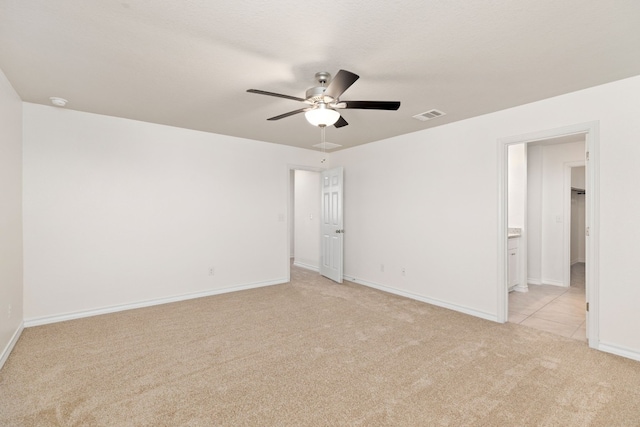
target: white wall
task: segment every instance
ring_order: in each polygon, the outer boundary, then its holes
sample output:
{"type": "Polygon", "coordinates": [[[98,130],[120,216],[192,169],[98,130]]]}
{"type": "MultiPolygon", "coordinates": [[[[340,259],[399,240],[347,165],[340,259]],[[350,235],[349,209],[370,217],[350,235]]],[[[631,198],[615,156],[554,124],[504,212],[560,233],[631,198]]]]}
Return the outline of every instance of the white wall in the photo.
{"type": "Polygon", "coordinates": [[[635,223],[640,215],[640,198],[628,196],[636,193],[635,183],[640,181],[640,145],[637,141],[640,130],[640,76],[470,119],[345,150],[332,154],[332,164],[345,166],[345,222],[349,224],[345,238],[345,275],[366,284],[374,284],[489,318],[497,318],[497,295],[504,285],[497,282],[498,188],[497,139],[599,120],[600,244],[599,252],[600,314],[600,344],[640,354],[640,335],[634,325],[640,324],[640,311],[636,308],[640,295],[635,265],[640,253],[640,228],[620,226],[635,223]],[[386,263],[385,273],[380,271],[379,263],[386,263]],[[405,266],[406,277],[399,270],[405,266]]]}
{"type": "Polygon", "coordinates": [[[320,180],[320,174],[317,172],[301,170],[295,170],[295,194],[294,198],[295,226],[295,255],[294,264],[298,266],[314,270],[319,270],[320,246],[320,180]]]}
{"type": "Polygon", "coordinates": [[[585,157],[585,142],[577,142],[565,144],[547,145],[542,147],[542,212],[530,212],[532,216],[540,215],[542,227],[541,264],[541,275],[540,279],[542,283],[561,286],[564,284],[564,267],[569,265],[569,260],[565,260],[565,235],[564,231],[565,221],[565,215],[570,215],[570,212],[565,212],[565,193],[570,190],[565,187],[565,163],[583,161],[585,157]]]}
{"type": "Polygon", "coordinates": [[[586,188],[586,169],[583,165],[582,167],[573,167],[571,170],[571,184],[573,188],[584,189],[586,188]]]}
{"type": "Polygon", "coordinates": [[[526,205],[525,200],[526,194],[527,176],[525,144],[517,144],[508,147],[508,227],[525,229],[525,211],[526,205]]]}
{"type": "Polygon", "coordinates": [[[22,330],[23,310],[23,270],[22,225],[22,102],[2,71],[0,71],[0,368],[4,363],[22,330]]]}
{"type": "Polygon", "coordinates": [[[531,144],[527,144],[527,240],[527,284],[541,284],[542,272],[542,219],[541,215],[542,209],[542,146],[535,146],[531,144]]]}
{"type": "Polygon", "coordinates": [[[289,164],[319,166],[322,153],[279,145],[25,103],[24,108],[24,189],[25,319],[33,323],[55,320],[73,313],[82,315],[104,309],[127,308],[131,305],[187,295],[207,294],[235,287],[272,284],[286,281],[289,267],[286,212],[289,199],[289,164]],[[215,275],[209,276],[209,267],[215,268],[215,275]]]}
{"type": "MultiPolygon", "coordinates": [[[[570,265],[564,258],[565,235],[564,230],[564,217],[570,213],[565,213],[565,195],[567,190],[565,182],[566,163],[584,161],[585,145],[584,141],[558,144],[551,140],[533,144],[527,144],[530,154],[528,178],[532,192],[529,198],[528,215],[529,226],[535,230],[528,243],[529,252],[527,257],[529,268],[527,281],[531,284],[540,284],[564,286],[564,268],[570,265]]],[[[569,221],[570,227],[574,225],[569,221]]],[[[571,240],[568,244],[572,246],[571,240]]]]}

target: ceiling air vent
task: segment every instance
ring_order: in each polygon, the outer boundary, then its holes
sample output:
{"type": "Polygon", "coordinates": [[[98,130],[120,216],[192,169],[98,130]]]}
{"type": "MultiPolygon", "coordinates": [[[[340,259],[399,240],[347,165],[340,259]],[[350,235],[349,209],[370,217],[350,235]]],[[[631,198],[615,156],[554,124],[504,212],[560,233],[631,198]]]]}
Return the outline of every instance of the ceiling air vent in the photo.
{"type": "Polygon", "coordinates": [[[324,142],[326,143],[319,143],[312,146],[315,147],[322,149],[329,150],[339,147],[343,146],[342,145],[329,142],[324,142]]]}
{"type": "Polygon", "coordinates": [[[445,115],[445,113],[441,111],[436,109],[433,109],[426,112],[413,116],[413,118],[414,118],[421,121],[425,121],[429,120],[445,115]]]}

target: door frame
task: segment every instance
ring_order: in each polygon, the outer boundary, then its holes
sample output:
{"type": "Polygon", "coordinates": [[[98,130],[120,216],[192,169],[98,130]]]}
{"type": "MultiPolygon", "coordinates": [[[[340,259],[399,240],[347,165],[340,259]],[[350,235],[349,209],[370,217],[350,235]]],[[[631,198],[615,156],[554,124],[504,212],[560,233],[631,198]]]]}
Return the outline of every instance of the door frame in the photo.
{"type": "Polygon", "coordinates": [[[586,151],[589,157],[586,162],[586,185],[589,196],[585,206],[586,216],[585,225],[589,230],[589,235],[586,239],[586,297],[589,304],[589,309],[587,327],[587,336],[589,347],[594,348],[599,348],[599,210],[599,121],[592,121],[573,125],[518,135],[499,138],[497,142],[498,168],[498,231],[497,235],[498,259],[497,284],[496,288],[497,302],[497,322],[506,323],[508,314],[507,306],[508,302],[507,269],[507,205],[508,197],[507,178],[508,174],[507,165],[507,150],[509,145],[531,142],[578,134],[584,134],[586,151]]]}
{"type": "MultiPolygon", "coordinates": [[[[296,170],[301,170],[320,173],[329,168],[321,167],[316,167],[301,165],[287,164],[286,172],[287,174],[287,209],[286,216],[287,220],[286,231],[286,254],[285,258],[286,266],[286,282],[290,282],[291,278],[291,271],[290,264],[292,231],[293,219],[293,193],[294,189],[292,186],[292,172],[296,170]]],[[[320,193],[317,197],[321,197],[320,193]]]]}

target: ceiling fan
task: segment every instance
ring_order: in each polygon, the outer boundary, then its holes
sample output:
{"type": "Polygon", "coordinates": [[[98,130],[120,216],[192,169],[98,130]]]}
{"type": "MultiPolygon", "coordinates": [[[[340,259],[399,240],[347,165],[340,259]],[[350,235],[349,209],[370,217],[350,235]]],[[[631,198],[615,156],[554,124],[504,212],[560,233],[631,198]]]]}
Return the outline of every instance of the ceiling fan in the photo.
{"type": "Polygon", "coordinates": [[[400,102],[390,101],[341,101],[340,97],[360,76],[345,70],[339,70],[332,80],[329,72],[319,72],[314,75],[319,85],[306,90],[306,98],[302,98],[255,89],[248,89],[246,92],[283,98],[305,103],[310,106],[269,118],[267,120],[273,121],[304,112],[307,120],[313,125],[322,127],[334,125],[337,129],[349,124],[337,110],[346,109],[397,110],[400,106],[400,102]]]}

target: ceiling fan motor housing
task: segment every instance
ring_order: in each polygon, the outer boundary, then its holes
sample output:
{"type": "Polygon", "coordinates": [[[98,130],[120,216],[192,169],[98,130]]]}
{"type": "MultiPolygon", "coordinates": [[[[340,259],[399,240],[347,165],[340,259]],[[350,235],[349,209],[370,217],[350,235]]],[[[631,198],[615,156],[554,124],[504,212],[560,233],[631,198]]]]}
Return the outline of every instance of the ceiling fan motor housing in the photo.
{"type": "Polygon", "coordinates": [[[306,100],[314,103],[317,102],[321,102],[328,103],[333,101],[333,98],[324,95],[326,87],[319,86],[310,88],[306,91],[306,100]]]}
{"type": "Polygon", "coordinates": [[[316,80],[320,85],[320,86],[309,88],[306,92],[306,100],[313,103],[320,102],[329,103],[335,100],[331,97],[323,95],[326,90],[327,86],[331,79],[331,73],[324,71],[315,73],[316,80]]]}

